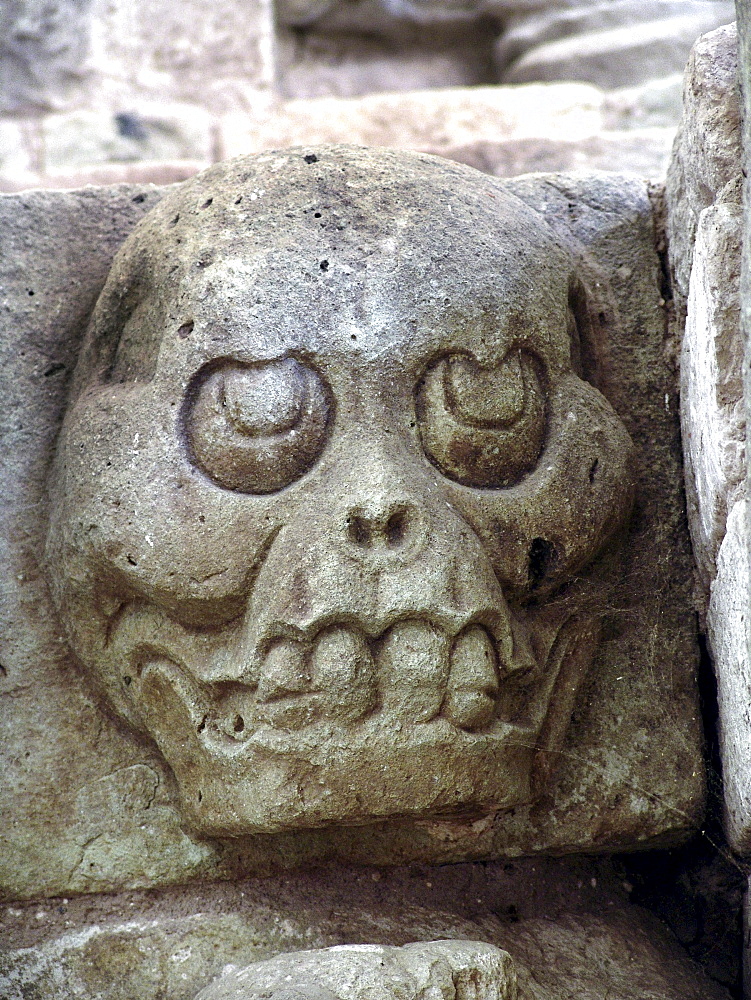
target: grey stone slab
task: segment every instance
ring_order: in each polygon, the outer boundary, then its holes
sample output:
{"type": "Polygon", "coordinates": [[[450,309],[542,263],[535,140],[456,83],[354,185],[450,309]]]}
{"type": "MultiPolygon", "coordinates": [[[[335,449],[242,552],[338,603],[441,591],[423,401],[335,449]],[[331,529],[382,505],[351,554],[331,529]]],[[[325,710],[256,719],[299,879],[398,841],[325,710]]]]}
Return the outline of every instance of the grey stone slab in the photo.
{"type": "Polygon", "coordinates": [[[519,1000],[688,1000],[729,1000],[728,992],[704,976],[688,959],[655,916],[629,903],[623,886],[605,861],[537,859],[512,863],[371,870],[345,867],[248,881],[30,903],[1,908],[0,994],[7,1000],[71,1000],[82,997],[104,1000],[190,1000],[204,987],[219,991],[223,977],[230,983],[245,966],[277,956],[347,944],[397,945],[451,939],[455,947],[478,940],[509,952],[519,983],[519,1000]]]}

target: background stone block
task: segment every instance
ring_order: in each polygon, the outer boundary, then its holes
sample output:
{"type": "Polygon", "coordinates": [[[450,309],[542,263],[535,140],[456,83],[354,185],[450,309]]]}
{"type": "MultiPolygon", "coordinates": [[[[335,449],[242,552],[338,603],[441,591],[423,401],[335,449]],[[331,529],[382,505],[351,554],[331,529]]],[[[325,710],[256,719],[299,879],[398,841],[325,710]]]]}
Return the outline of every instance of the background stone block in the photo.
{"type": "Polygon", "coordinates": [[[700,212],[711,205],[725,185],[737,179],[740,161],[740,113],[737,85],[737,32],[734,24],[728,24],[699,38],[691,52],[684,79],[683,116],[676,142],[675,152],[668,173],[666,188],[670,210],[668,220],[668,246],[678,308],[685,309],[697,222],[700,212]]]}
{"type": "Polygon", "coordinates": [[[488,942],[511,953],[524,1000],[729,1000],[729,994],[692,965],[658,919],[630,902],[621,882],[606,861],[537,859],[528,861],[379,871],[350,868],[192,887],[16,905],[0,909],[3,948],[0,957],[0,994],[7,1000],[26,1000],[35,996],[65,1000],[94,996],[101,1000],[192,1000],[198,991],[223,974],[278,954],[352,943],[395,945],[440,939],[488,942]]]}
{"type": "Polygon", "coordinates": [[[743,393],[743,354],[740,280],[744,211],[741,201],[741,142],[735,25],[703,35],[696,44],[686,71],[684,118],[668,175],[667,191],[669,248],[676,304],[676,325],[682,340],[681,369],[681,418],[683,431],[688,519],[700,578],[699,610],[706,615],[707,634],[718,684],[719,734],[724,777],[726,830],[733,847],[746,854],[751,848],[751,664],[749,564],[751,560],[747,508],[746,414],[743,393]]]}
{"type": "Polygon", "coordinates": [[[727,835],[734,848],[745,855],[751,852],[751,666],[749,654],[751,647],[751,575],[749,571],[749,554],[751,550],[748,503],[744,497],[733,505],[728,516],[726,530],[717,559],[717,573],[712,585],[707,618],[707,628],[717,676],[720,720],[720,743],[723,766],[725,814],[727,835]]]}
{"type": "Polygon", "coordinates": [[[706,588],[714,577],[717,552],[724,536],[727,511],[744,490],[745,466],[745,415],[743,411],[741,371],[743,348],[740,333],[740,258],[743,210],[739,203],[717,203],[701,212],[696,232],[681,360],[681,406],[689,523],[695,557],[706,588]]]}

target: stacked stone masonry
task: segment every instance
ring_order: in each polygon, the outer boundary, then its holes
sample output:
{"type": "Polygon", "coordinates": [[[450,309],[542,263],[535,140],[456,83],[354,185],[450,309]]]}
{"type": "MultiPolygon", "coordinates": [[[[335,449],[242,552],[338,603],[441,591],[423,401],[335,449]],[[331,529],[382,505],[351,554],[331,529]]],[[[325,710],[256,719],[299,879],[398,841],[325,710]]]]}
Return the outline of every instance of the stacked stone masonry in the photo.
{"type": "Polygon", "coordinates": [[[740,326],[740,275],[743,226],[740,111],[737,84],[737,39],[734,25],[706,34],[694,47],[686,78],[683,121],[667,183],[669,245],[681,349],[681,411],[689,524],[699,575],[699,604],[706,626],[717,677],[727,832],[733,846],[742,854],[751,851],[751,729],[749,693],[751,682],[751,634],[747,497],[746,418],[742,381],[743,343],[740,326]]]}
{"type": "Polygon", "coordinates": [[[225,157],[297,143],[358,141],[441,153],[504,177],[531,170],[618,169],[656,178],[664,174],[680,109],[680,76],[694,38],[734,17],[730,0],[623,0],[537,5],[479,0],[471,2],[281,1],[275,11],[270,0],[172,3],[167,0],[58,0],[40,6],[30,0],[10,0],[0,8],[0,191],[36,186],[73,187],[88,183],[180,180],[225,157]],[[553,111],[566,109],[567,115],[555,121],[553,111]],[[458,119],[455,108],[468,105],[458,119]]]}

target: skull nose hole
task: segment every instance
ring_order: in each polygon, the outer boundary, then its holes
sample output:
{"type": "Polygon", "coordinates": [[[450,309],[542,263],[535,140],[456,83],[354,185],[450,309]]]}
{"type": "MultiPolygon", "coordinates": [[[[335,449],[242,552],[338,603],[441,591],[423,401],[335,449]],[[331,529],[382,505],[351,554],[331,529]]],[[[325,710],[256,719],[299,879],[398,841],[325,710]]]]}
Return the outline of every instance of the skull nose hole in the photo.
{"type": "Polygon", "coordinates": [[[408,522],[406,511],[396,511],[389,517],[385,527],[385,535],[387,544],[391,547],[398,547],[404,540],[407,532],[408,522]]]}
{"type": "Polygon", "coordinates": [[[369,522],[364,518],[358,515],[351,515],[348,519],[348,532],[350,540],[356,545],[363,547],[369,547],[372,543],[372,528],[369,522]]]}

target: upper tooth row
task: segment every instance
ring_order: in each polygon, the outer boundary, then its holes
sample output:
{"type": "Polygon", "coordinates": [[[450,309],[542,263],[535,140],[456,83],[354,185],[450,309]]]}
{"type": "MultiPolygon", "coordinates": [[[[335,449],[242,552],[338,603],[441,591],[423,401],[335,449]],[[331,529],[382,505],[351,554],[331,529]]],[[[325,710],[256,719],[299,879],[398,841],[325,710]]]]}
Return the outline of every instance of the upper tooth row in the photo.
{"type": "Polygon", "coordinates": [[[460,728],[472,730],[487,726],[494,716],[498,691],[498,672],[495,645],[483,626],[469,625],[453,640],[424,620],[407,620],[396,624],[371,646],[362,631],[344,626],[335,626],[322,631],[310,649],[295,639],[280,639],[269,649],[261,668],[253,706],[248,706],[248,688],[227,696],[222,707],[223,729],[235,738],[248,729],[242,711],[250,707],[255,718],[279,726],[297,728],[324,716],[341,722],[357,720],[378,706],[395,719],[423,723],[441,714],[460,728]]]}

